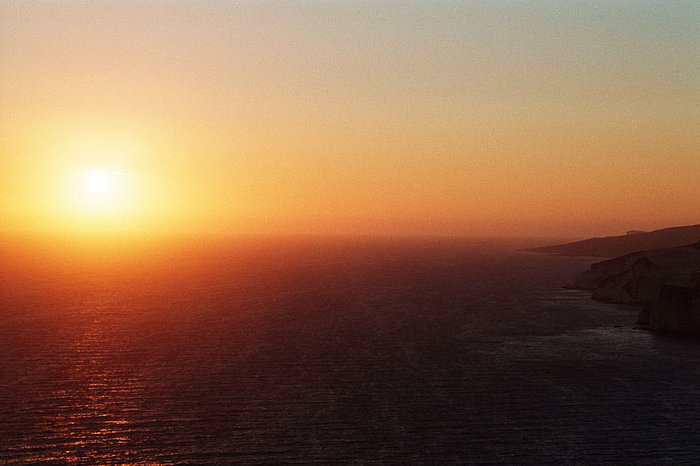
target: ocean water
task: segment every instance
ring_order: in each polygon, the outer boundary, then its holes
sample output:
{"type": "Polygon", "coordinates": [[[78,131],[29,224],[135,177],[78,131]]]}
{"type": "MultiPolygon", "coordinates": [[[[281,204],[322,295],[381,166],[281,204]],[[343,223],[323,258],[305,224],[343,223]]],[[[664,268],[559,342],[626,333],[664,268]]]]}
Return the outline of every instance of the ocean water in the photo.
{"type": "Polygon", "coordinates": [[[0,463],[148,464],[533,463],[679,464],[700,462],[700,343],[657,336],[636,328],[636,309],[593,302],[587,293],[565,290],[560,287],[595,260],[587,258],[563,258],[517,252],[515,243],[449,239],[269,239],[191,240],[59,245],[46,241],[4,240],[0,249],[0,463]]]}

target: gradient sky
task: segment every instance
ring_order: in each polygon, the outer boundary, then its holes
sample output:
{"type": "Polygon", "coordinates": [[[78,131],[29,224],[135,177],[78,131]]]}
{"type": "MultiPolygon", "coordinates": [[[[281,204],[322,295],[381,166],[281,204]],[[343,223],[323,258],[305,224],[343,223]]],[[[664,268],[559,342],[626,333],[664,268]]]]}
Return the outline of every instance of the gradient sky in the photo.
{"type": "Polygon", "coordinates": [[[98,166],[133,174],[137,180],[131,216],[103,223],[102,227],[160,231],[425,234],[587,236],[700,222],[700,3],[696,1],[298,1],[170,1],[0,1],[0,225],[7,230],[69,230],[80,225],[60,204],[74,172],[98,166]]]}

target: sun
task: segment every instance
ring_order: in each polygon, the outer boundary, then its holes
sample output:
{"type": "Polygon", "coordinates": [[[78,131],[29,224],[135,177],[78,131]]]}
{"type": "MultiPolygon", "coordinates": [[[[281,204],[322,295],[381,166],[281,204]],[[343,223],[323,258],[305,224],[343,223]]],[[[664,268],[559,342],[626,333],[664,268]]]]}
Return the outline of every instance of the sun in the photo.
{"type": "Polygon", "coordinates": [[[37,220],[42,219],[45,228],[58,231],[103,234],[150,231],[160,228],[162,219],[170,215],[171,196],[165,196],[165,192],[171,193],[170,184],[164,181],[163,173],[154,170],[152,151],[147,149],[127,135],[120,138],[97,132],[93,134],[88,131],[87,136],[57,142],[52,150],[50,161],[43,174],[45,182],[35,184],[33,196],[37,201],[34,207],[37,220]]]}
{"type": "Polygon", "coordinates": [[[57,172],[55,188],[52,192],[55,203],[51,213],[46,209],[54,228],[72,232],[103,234],[152,231],[160,225],[160,221],[163,217],[161,206],[163,201],[159,191],[154,187],[155,183],[152,177],[146,177],[143,171],[125,164],[119,165],[115,162],[106,162],[100,165],[84,164],[80,167],[76,164],[61,172],[57,172]]]}
{"type": "Polygon", "coordinates": [[[106,215],[124,211],[128,208],[131,201],[130,182],[130,176],[128,172],[105,168],[97,167],[84,170],[76,178],[76,196],[74,200],[76,208],[87,214],[96,215],[106,215]]]}
{"type": "Polygon", "coordinates": [[[103,169],[93,169],[86,171],[83,175],[84,184],[83,188],[87,194],[91,195],[108,193],[114,190],[116,174],[115,173],[111,173],[103,169]]]}

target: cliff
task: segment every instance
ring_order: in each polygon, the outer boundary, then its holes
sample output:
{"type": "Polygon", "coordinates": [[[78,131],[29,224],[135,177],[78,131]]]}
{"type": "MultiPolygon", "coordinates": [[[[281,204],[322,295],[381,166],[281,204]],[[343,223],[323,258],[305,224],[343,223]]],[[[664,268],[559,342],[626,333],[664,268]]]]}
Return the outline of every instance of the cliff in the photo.
{"type": "Polygon", "coordinates": [[[644,304],[645,308],[639,313],[638,324],[653,331],[692,335],[700,335],[700,241],[690,246],[638,252],[599,262],[592,265],[590,269],[580,274],[568,288],[591,290],[593,299],[615,303],[644,304]]]}
{"type": "Polygon", "coordinates": [[[658,299],[661,288],[665,285],[687,286],[694,274],[700,272],[700,242],[690,246],[646,251],[634,253],[592,264],[590,269],[580,274],[568,288],[588,290],[593,291],[593,298],[597,300],[620,303],[649,303],[658,299]]]}
{"type": "Polygon", "coordinates": [[[533,252],[552,254],[574,256],[605,257],[616,257],[642,251],[680,247],[693,243],[700,238],[700,224],[688,226],[674,227],[648,232],[633,231],[634,234],[589,239],[570,243],[529,249],[528,251],[533,252]]]}
{"type": "Polygon", "coordinates": [[[652,331],[685,335],[700,335],[700,281],[697,280],[699,284],[692,286],[686,286],[664,285],[660,291],[659,299],[655,302],[649,304],[640,312],[637,323],[644,328],[652,331]]]}

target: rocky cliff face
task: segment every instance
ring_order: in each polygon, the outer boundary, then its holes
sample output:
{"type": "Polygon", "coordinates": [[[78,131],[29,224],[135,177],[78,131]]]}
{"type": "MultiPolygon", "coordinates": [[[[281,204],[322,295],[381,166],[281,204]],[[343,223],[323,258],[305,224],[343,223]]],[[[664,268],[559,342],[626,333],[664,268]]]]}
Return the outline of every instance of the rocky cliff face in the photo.
{"type": "Polygon", "coordinates": [[[689,335],[700,335],[700,285],[694,287],[685,286],[664,285],[661,290],[659,299],[655,302],[649,304],[639,313],[638,324],[647,329],[658,332],[689,335]]]}
{"type": "Polygon", "coordinates": [[[593,264],[591,268],[578,276],[569,288],[591,290],[594,299],[616,303],[645,304],[637,322],[644,327],[654,331],[692,335],[700,335],[700,241],[692,246],[646,251],[627,255],[593,264]]]}
{"type": "Polygon", "coordinates": [[[635,253],[604,261],[593,264],[590,269],[580,274],[568,288],[589,290],[593,291],[593,298],[604,301],[620,303],[646,303],[653,302],[659,299],[661,289],[664,285],[689,286],[693,276],[700,271],[700,241],[692,246],[654,250],[635,253]]]}

